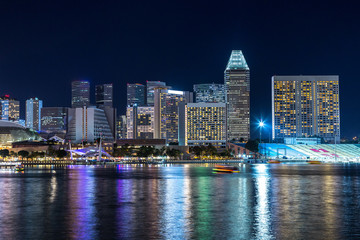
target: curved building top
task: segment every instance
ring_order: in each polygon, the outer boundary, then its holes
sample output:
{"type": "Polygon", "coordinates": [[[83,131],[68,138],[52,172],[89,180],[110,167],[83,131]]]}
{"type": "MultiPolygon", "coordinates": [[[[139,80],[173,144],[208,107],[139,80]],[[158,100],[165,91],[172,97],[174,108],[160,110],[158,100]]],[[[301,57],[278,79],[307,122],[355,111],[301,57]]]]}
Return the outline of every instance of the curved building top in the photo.
{"type": "Polygon", "coordinates": [[[0,120],[0,128],[8,127],[17,128],[25,129],[25,127],[20,124],[14,122],[2,120],[0,120]]]}

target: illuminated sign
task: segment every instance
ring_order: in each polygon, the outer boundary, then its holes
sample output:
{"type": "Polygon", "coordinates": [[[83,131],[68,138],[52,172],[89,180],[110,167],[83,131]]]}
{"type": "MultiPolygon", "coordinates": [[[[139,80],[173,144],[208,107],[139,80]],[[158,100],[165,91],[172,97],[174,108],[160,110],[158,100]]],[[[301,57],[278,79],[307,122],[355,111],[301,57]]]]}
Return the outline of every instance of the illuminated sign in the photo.
{"type": "Polygon", "coordinates": [[[168,89],[168,93],[173,94],[182,95],[185,93],[183,91],[169,90],[168,89]]]}

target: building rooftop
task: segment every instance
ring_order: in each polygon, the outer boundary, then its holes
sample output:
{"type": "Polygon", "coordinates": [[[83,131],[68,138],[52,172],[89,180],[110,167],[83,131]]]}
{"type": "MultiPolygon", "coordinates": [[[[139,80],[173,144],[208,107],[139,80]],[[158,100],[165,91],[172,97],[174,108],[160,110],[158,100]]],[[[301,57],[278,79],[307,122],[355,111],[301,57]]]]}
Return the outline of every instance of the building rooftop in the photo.
{"type": "Polygon", "coordinates": [[[233,50],[232,52],[226,68],[226,70],[249,70],[249,68],[247,64],[243,54],[241,50],[233,50]]]}

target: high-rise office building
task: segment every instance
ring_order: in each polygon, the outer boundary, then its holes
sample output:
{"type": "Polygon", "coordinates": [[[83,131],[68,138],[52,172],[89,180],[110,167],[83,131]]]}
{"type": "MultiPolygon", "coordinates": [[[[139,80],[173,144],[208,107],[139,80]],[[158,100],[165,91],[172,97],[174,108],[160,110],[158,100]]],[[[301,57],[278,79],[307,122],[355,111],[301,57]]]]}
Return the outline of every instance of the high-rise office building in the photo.
{"type": "Polygon", "coordinates": [[[39,131],[41,130],[41,109],[43,104],[42,100],[40,100],[37,98],[31,98],[27,100],[26,101],[26,127],[27,127],[34,130],[39,131]]]}
{"type": "Polygon", "coordinates": [[[136,83],[134,84],[129,84],[128,82],[127,87],[127,106],[137,105],[138,106],[144,106],[145,104],[145,93],[146,95],[145,87],[144,85],[136,83]]]}
{"type": "Polygon", "coordinates": [[[98,138],[102,139],[104,143],[113,143],[114,141],[113,135],[106,117],[104,110],[102,109],[91,107],[84,107],[82,108],[72,108],[68,110],[68,126],[67,135],[66,139],[71,141],[73,143],[79,143],[83,142],[94,143],[98,138]]]}
{"type": "Polygon", "coordinates": [[[154,107],[144,106],[128,106],[127,109],[126,121],[127,125],[127,138],[130,139],[153,139],[154,137],[154,107]]]}
{"type": "Polygon", "coordinates": [[[101,85],[97,85],[95,89],[95,92],[96,106],[104,110],[105,114],[110,126],[112,134],[114,139],[116,139],[117,130],[116,123],[117,110],[113,107],[113,85],[111,84],[103,84],[101,85]]]}
{"type": "Polygon", "coordinates": [[[154,89],[159,87],[162,88],[166,87],[166,83],[165,82],[157,81],[147,81],[146,83],[147,101],[147,105],[150,106],[154,106],[154,89]]]}
{"type": "Polygon", "coordinates": [[[101,108],[104,107],[113,107],[113,84],[104,84],[100,85],[96,85],[95,92],[96,106],[101,108]]]}
{"type": "Polygon", "coordinates": [[[339,142],[340,138],[340,121],[339,98],[339,76],[272,76],[272,135],[274,139],[283,139],[289,137],[306,137],[315,136],[322,137],[325,141],[332,142],[339,142]]]}
{"type": "Polygon", "coordinates": [[[211,103],[225,103],[225,88],[224,84],[218,84],[213,83],[209,84],[195,84],[193,88],[194,88],[195,100],[196,103],[204,102],[211,103]]]}
{"type": "Polygon", "coordinates": [[[9,95],[6,95],[0,98],[0,108],[1,120],[14,121],[19,121],[20,113],[20,104],[18,100],[12,99],[11,99],[9,95]]]}
{"type": "Polygon", "coordinates": [[[86,107],[90,105],[90,85],[89,81],[80,80],[78,81],[73,81],[72,84],[72,99],[71,104],[72,108],[79,108],[86,106],[86,107]]]}
{"type": "Polygon", "coordinates": [[[154,102],[155,134],[154,138],[159,139],[166,139],[167,143],[174,142],[178,142],[179,126],[179,105],[182,103],[186,103],[193,102],[192,92],[161,89],[155,89],[154,98],[154,102]]]}
{"type": "Polygon", "coordinates": [[[226,147],[226,103],[188,103],[183,105],[185,111],[180,111],[180,120],[179,129],[181,129],[185,132],[179,131],[179,145],[193,146],[206,145],[211,144],[216,147],[226,147]],[[185,127],[180,127],[183,123],[185,127]]]}
{"type": "Polygon", "coordinates": [[[227,128],[227,141],[238,141],[243,139],[245,141],[250,138],[250,70],[247,64],[243,54],[241,50],[233,50],[224,73],[225,87],[226,95],[225,93],[227,108],[227,120],[226,124],[227,128]]]}
{"type": "Polygon", "coordinates": [[[54,134],[60,134],[64,135],[66,131],[67,127],[66,125],[67,123],[67,112],[68,108],[62,107],[43,107],[41,110],[41,131],[44,132],[54,134]]]}
{"type": "Polygon", "coordinates": [[[126,139],[127,137],[127,126],[126,115],[120,115],[119,117],[118,115],[117,122],[117,139],[126,139]]]}

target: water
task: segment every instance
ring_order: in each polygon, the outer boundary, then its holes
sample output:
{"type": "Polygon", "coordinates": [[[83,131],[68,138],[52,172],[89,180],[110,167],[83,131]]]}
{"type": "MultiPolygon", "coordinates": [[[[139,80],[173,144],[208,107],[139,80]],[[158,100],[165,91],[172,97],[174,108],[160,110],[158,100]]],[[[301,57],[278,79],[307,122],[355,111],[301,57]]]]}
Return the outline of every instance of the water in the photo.
{"type": "Polygon", "coordinates": [[[23,173],[0,171],[0,239],[353,239],[360,238],[360,165],[308,165],[302,164],[240,165],[240,174],[212,174],[211,165],[199,165],[141,166],[124,165],[116,167],[72,166],[58,169],[40,168],[32,168],[23,173]]]}

